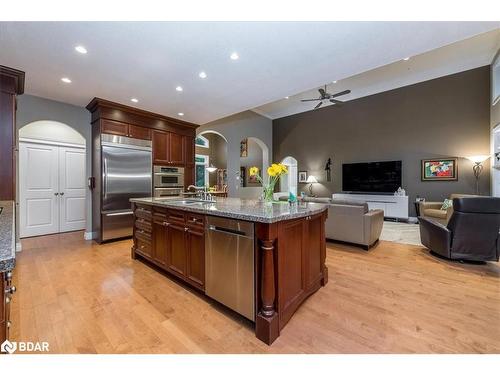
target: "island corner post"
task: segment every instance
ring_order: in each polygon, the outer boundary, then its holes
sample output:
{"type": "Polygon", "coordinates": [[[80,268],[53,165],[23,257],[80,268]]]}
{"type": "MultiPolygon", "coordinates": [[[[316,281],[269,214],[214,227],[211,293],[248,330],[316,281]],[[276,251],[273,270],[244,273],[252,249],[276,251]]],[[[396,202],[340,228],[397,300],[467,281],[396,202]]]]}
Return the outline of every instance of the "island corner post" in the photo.
{"type": "Polygon", "coordinates": [[[270,346],[279,337],[281,329],[286,325],[295,312],[306,299],[328,282],[328,269],[325,264],[326,254],[325,221],[327,217],[327,209],[321,213],[296,219],[272,223],[255,223],[256,285],[256,305],[255,336],[270,346]]]}
{"type": "MultiPolygon", "coordinates": [[[[270,223],[254,221],[254,231],[255,336],[269,346],[279,337],[281,331],[304,301],[328,282],[328,270],[325,264],[326,254],[325,222],[328,212],[325,206],[325,210],[319,211],[298,217],[270,223]]],[[[179,219],[184,215],[187,231],[184,233],[191,233],[189,226],[205,226],[207,214],[197,213],[198,221],[192,223],[186,218],[193,214],[180,208],[165,207],[165,203],[157,204],[141,202],[132,202],[135,224],[133,230],[133,243],[130,256],[134,259],[139,257],[161,268],[176,277],[181,279],[205,294],[204,283],[192,283],[192,278],[168,267],[169,250],[165,248],[169,243],[161,233],[156,233],[159,229],[172,228],[170,221],[179,219]]]]}

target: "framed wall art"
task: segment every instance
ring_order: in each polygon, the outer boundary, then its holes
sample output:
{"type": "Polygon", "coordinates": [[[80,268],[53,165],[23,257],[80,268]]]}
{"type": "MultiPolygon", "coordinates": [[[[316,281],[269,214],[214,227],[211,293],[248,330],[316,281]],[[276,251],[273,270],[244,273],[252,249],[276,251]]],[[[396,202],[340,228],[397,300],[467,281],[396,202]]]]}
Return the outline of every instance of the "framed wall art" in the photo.
{"type": "Polygon", "coordinates": [[[458,158],[443,158],[441,159],[425,159],[421,161],[421,177],[422,181],[454,181],[458,179],[458,158]]]}

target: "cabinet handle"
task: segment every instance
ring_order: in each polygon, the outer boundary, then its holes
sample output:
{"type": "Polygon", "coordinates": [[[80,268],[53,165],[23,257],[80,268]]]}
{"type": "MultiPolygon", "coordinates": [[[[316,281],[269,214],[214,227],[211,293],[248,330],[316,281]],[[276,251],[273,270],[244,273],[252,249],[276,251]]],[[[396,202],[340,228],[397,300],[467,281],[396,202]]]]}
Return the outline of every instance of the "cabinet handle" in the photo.
{"type": "Polygon", "coordinates": [[[60,195],[63,196],[64,194],[64,192],[61,192],[60,195]]]}
{"type": "Polygon", "coordinates": [[[145,245],[141,245],[140,248],[141,250],[145,248],[145,245]]]}
{"type": "Polygon", "coordinates": [[[12,272],[10,271],[6,273],[6,280],[9,281],[12,279],[12,272]]]}
{"type": "Polygon", "coordinates": [[[53,194],[56,196],[58,196],[60,194],[57,192],[53,194]]]}
{"type": "Polygon", "coordinates": [[[186,227],[184,229],[185,232],[189,231],[189,229],[190,228],[186,227]]]}
{"type": "Polygon", "coordinates": [[[6,289],[5,292],[7,294],[14,294],[17,290],[18,289],[14,286],[10,286],[12,287],[6,289]]]}
{"type": "Polygon", "coordinates": [[[5,303],[8,304],[10,303],[11,299],[12,298],[6,297],[5,298],[5,303]]]}
{"type": "Polygon", "coordinates": [[[163,225],[167,227],[170,226],[170,223],[169,223],[165,221],[164,220],[163,225]]]}

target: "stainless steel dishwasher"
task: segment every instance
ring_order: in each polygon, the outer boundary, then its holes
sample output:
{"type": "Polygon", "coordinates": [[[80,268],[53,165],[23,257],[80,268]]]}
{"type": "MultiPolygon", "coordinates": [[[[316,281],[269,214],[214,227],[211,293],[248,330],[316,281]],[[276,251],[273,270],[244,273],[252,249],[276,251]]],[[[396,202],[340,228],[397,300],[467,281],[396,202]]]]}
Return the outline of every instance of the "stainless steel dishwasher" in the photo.
{"type": "Polygon", "coordinates": [[[249,319],[255,322],[255,296],[254,273],[254,224],[249,222],[212,216],[208,216],[206,230],[206,258],[205,291],[207,295],[249,319]]]}

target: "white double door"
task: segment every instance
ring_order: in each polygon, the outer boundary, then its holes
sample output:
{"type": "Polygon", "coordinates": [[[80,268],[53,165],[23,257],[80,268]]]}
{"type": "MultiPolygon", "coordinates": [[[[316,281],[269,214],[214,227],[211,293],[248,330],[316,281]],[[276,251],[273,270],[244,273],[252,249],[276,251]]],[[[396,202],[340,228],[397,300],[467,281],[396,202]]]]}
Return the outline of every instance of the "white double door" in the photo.
{"type": "Polygon", "coordinates": [[[85,149],[54,145],[26,142],[20,142],[19,157],[20,218],[20,237],[26,237],[84,229],[86,222],[85,201],[86,188],[85,179],[85,149]]]}

